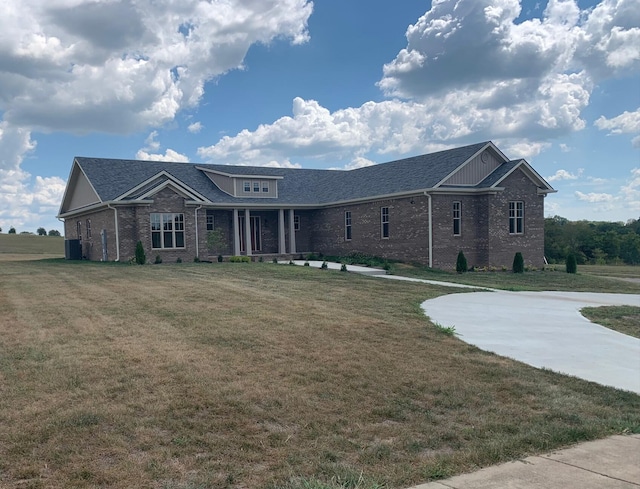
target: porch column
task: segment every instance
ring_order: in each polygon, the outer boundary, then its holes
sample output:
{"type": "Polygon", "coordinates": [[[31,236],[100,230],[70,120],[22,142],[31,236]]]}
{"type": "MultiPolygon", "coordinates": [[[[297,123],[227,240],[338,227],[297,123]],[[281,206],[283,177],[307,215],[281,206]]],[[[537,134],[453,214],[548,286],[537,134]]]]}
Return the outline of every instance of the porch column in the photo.
{"type": "Polygon", "coordinates": [[[296,253],[295,230],[294,219],[294,210],[289,208],[289,249],[290,247],[289,253],[294,254],[296,253]]]}
{"type": "Polygon", "coordinates": [[[245,209],[245,249],[247,257],[252,255],[251,225],[249,209],[245,209]]]}
{"type": "Polygon", "coordinates": [[[234,208],[233,211],[232,222],[233,220],[233,247],[235,256],[240,256],[240,237],[238,209],[234,208]]]}
{"type": "Polygon", "coordinates": [[[278,250],[279,254],[285,254],[286,252],[285,224],[284,215],[284,209],[279,209],[278,231],[279,241],[278,250]]]}

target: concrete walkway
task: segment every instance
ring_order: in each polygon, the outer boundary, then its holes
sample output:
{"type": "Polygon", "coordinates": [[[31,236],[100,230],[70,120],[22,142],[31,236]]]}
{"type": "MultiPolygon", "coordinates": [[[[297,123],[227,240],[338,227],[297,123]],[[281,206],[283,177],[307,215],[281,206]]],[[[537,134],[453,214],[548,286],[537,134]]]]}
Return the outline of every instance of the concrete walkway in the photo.
{"type": "Polygon", "coordinates": [[[574,489],[640,489],[640,434],[629,436],[615,436],[601,440],[580,444],[570,448],[542,455],[529,457],[522,460],[497,465],[448,479],[415,486],[411,489],[574,489]]]}

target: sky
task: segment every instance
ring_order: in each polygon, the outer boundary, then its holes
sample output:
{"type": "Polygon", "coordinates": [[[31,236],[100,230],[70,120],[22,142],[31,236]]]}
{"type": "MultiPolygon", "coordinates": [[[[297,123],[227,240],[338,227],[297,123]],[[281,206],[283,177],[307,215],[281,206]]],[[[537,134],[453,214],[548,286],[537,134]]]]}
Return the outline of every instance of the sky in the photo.
{"type": "Polygon", "coordinates": [[[491,139],[510,159],[525,158],[558,192],[545,198],[545,216],[559,215],[571,220],[623,221],[640,218],[640,5],[637,0],[431,0],[315,0],[3,0],[0,4],[0,229],[35,232],[37,228],[64,230],[56,218],[74,156],[311,168],[351,169],[491,139]]]}

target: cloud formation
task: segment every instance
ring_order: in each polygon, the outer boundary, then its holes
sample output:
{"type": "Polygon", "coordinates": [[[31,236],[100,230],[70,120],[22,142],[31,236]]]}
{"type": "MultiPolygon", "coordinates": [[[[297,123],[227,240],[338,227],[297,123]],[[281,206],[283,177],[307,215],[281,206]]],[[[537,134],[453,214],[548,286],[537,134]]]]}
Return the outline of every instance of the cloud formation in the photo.
{"type": "Polygon", "coordinates": [[[210,146],[199,148],[198,155],[211,161],[230,161],[257,164],[284,158],[322,158],[332,163],[349,164],[358,158],[389,154],[394,156],[440,149],[490,139],[499,143],[512,157],[531,157],[551,146],[551,140],[586,128],[582,113],[588,105],[595,83],[607,77],[621,76],[640,70],[640,10],[634,7],[634,0],[605,0],[591,10],[580,10],[575,0],[550,0],[541,17],[517,23],[522,8],[518,0],[433,0],[431,9],[406,30],[407,46],[383,68],[383,77],[377,85],[390,100],[330,112],[315,100],[294,99],[292,115],[222,139],[210,146]]]}
{"type": "Polygon", "coordinates": [[[626,111],[616,117],[609,119],[602,116],[595,121],[594,124],[598,129],[609,131],[609,134],[635,134],[632,140],[633,147],[640,148],[640,107],[636,111],[630,112],[626,111]]]}
{"type": "Polygon", "coordinates": [[[307,41],[307,23],[313,5],[305,0],[231,0],[223,2],[203,2],[195,0],[176,2],[156,2],[151,0],[98,2],[86,0],[4,0],[0,6],[0,110],[4,111],[4,120],[16,126],[53,131],[126,133],[162,124],[173,119],[181,108],[196,106],[204,91],[204,82],[241,66],[249,47],[255,43],[268,43],[277,37],[287,37],[295,44],[307,41]]]}

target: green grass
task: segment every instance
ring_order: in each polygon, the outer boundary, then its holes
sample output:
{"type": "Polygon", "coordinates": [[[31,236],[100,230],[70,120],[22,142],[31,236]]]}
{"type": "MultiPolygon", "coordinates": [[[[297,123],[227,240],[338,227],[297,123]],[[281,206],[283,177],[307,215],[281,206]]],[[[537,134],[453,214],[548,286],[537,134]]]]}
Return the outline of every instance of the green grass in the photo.
{"type": "Polygon", "coordinates": [[[640,279],[640,267],[624,266],[594,267],[592,274],[590,266],[578,266],[578,274],[567,274],[563,268],[556,266],[555,270],[546,270],[526,271],[520,274],[516,274],[509,271],[487,271],[469,272],[461,274],[430,269],[426,267],[400,264],[395,264],[393,270],[394,274],[432,280],[460,283],[482,287],[487,287],[508,290],[522,290],[541,291],[545,290],[602,292],[615,293],[640,293],[640,280],[636,282],[626,281],[630,279],[640,279]]]}
{"type": "Polygon", "coordinates": [[[64,237],[12,234],[0,234],[0,254],[42,254],[60,256],[64,256],[64,237]]]}
{"type": "Polygon", "coordinates": [[[422,301],[451,291],[446,288],[417,283],[397,283],[335,271],[257,263],[131,265],[58,260],[3,261],[0,282],[0,486],[9,488],[188,487],[314,488],[319,489],[405,487],[578,442],[620,433],[640,433],[640,396],[529,366],[482,351],[438,330],[418,308],[422,301]]]}
{"type": "Polygon", "coordinates": [[[605,306],[607,307],[587,308],[582,308],[581,313],[591,321],[606,327],[633,337],[640,338],[640,307],[628,306],[605,306]]]}

